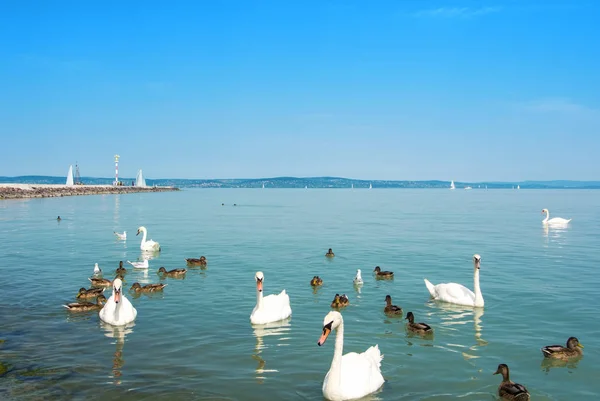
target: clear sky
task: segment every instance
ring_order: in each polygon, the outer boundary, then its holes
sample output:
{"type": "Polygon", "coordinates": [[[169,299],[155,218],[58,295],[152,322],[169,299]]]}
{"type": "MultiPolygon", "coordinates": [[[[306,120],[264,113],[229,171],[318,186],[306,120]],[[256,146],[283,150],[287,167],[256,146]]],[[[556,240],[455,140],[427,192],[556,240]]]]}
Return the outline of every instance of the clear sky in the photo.
{"type": "Polygon", "coordinates": [[[390,0],[154,1],[8,0],[0,3],[0,175],[66,175],[69,165],[78,161],[82,176],[112,177],[114,153],[121,155],[120,175],[134,177],[140,167],[147,178],[252,178],[282,176],[338,176],[363,179],[436,179],[466,181],[491,180],[600,179],[600,1],[464,1],[390,0]]]}

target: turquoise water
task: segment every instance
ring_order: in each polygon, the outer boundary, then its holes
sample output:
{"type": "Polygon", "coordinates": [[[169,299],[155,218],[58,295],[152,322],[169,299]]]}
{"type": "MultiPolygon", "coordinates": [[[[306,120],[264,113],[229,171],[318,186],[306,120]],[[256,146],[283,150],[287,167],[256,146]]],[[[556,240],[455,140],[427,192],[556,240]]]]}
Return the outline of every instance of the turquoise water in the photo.
{"type": "Polygon", "coordinates": [[[600,191],[414,190],[192,189],[178,192],[0,201],[0,284],[0,398],[12,400],[56,399],[191,400],[322,400],[321,386],[333,354],[333,336],[322,348],[316,345],[334,293],[347,293],[351,305],[342,310],[345,326],[344,352],[361,351],[377,343],[383,354],[384,388],[368,400],[495,400],[500,377],[492,375],[499,363],[509,364],[512,379],[526,385],[535,400],[593,400],[600,391],[600,324],[598,311],[600,191]],[[100,324],[97,313],[72,314],[60,305],[75,301],[76,290],[87,285],[96,261],[110,279],[120,260],[138,260],[140,253],[136,228],[146,226],[151,238],[161,243],[162,253],[150,261],[150,271],[130,271],[125,278],[127,289],[134,282],[161,282],[156,272],[161,265],[169,269],[185,267],[184,258],[207,256],[207,269],[190,269],[184,280],[167,278],[164,294],[135,297],[127,295],[139,312],[131,327],[114,328],[100,324]],[[472,254],[481,254],[481,286],[486,305],[484,310],[445,306],[431,302],[422,278],[436,283],[454,281],[473,288],[472,254]],[[252,327],[248,318],[256,302],[254,272],[265,272],[265,294],[288,290],[293,312],[291,320],[269,327],[252,327]],[[567,366],[545,365],[539,347],[564,341],[574,335],[585,345],[584,358],[567,366]],[[433,339],[407,335],[402,319],[387,318],[383,312],[386,293],[399,306],[435,328],[433,339]],[[568,229],[543,230],[541,208],[549,208],[552,216],[574,218],[568,229]],[[371,273],[376,265],[396,273],[393,281],[376,281],[371,273]],[[351,282],[357,268],[361,268],[365,282],[359,293],[351,282]],[[308,283],[315,274],[323,277],[324,285],[315,292],[308,283]],[[128,230],[128,241],[116,241],[112,232],[128,230]],[[329,246],[336,252],[333,260],[323,257],[329,246]]]}

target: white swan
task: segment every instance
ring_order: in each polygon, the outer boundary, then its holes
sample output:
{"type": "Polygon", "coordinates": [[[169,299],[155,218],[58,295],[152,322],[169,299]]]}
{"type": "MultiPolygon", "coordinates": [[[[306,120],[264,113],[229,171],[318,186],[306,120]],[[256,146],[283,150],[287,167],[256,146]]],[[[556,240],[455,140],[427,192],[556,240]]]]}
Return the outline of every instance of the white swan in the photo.
{"type": "Polygon", "coordinates": [[[126,240],[126,232],[125,230],[122,234],[117,232],[114,232],[114,235],[118,238],[116,239],[122,240],[126,240]]]}
{"type": "Polygon", "coordinates": [[[142,269],[146,269],[149,267],[148,260],[144,258],[143,262],[132,262],[128,260],[127,259],[127,263],[131,265],[135,268],[142,269]]]}
{"type": "Polygon", "coordinates": [[[474,269],[474,292],[460,284],[454,283],[445,283],[434,285],[426,279],[424,279],[426,285],[432,297],[436,300],[461,305],[480,307],[484,307],[484,300],[480,288],[479,279],[479,275],[481,256],[477,254],[473,255],[474,269]]]}
{"type": "Polygon", "coordinates": [[[548,209],[543,209],[541,214],[546,213],[546,217],[545,218],[542,222],[544,224],[555,224],[562,225],[567,224],[573,219],[566,219],[558,217],[553,218],[549,220],[550,214],[548,209]]]}
{"type": "Polygon", "coordinates": [[[113,293],[99,313],[100,319],[106,323],[116,326],[120,326],[125,325],[134,321],[137,315],[137,311],[126,297],[122,293],[122,281],[117,277],[113,282],[113,293]]]}
{"type": "Polygon", "coordinates": [[[350,352],[342,356],[343,350],[343,338],[344,328],[342,315],[336,311],[331,311],[325,317],[324,321],[323,332],[317,344],[320,346],[324,344],[332,330],[336,330],[335,348],[331,366],[324,379],[322,389],[324,397],[333,401],[340,401],[361,398],[378,390],[385,382],[380,370],[381,362],[383,357],[377,345],[369,347],[365,352],[361,353],[350,352]]]}
{"type": "Polygon", "coordinates": [[[141,231],[143,234],[142,240],[140,245],[140,249],[143,251],[160,251],[161,249],[159,243],[152,240],[153,239],[147,240],[147,229],[142,226],[138,228],[138,230],[136,236],[140,234],[141,231]]]}
{"type": "Polygon", "coordinates": [[[260,271],[255,274],[257,297],[257,303],[251,314],[250,318],[251,324],[264,324],[277,321],[282,320],[290,316],[292,312],[289,297],[285,290],[282,290],[280,294],[273,294],[263,297],[263,285],[264,275],[260,271]]]}
{"type": "Polygon", "coordinates": [[[102,272],[98,265],[98,263],[95,263],[94,268],[94,275],[98,275],[102,274],[102,272]]]}
{"type": "Polygon", "coordinates": [[[355,277],[353,281],[354,284],[357,285],[363,284],[363,280],[361,274],[361,269],[357,269],[357,272],[355,277]]]}

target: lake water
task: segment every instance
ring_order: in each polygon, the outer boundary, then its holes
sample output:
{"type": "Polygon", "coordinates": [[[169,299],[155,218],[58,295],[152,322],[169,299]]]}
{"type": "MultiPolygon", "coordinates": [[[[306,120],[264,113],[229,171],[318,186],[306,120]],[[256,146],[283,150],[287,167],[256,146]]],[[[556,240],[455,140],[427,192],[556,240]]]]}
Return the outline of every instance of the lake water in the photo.
{"type": "Polygon", "coordinates": [[[345,326],[344,352],[360,352],[377,343],[385,357],[381,364],[386,385],[368,400],[495,400],[500,377],[492,375],[499,363],[509,364],[512,380],[526,385],[535,400],[595,400],[600,392],[600,327],[599,314],[600,262],[598,226],[600,219],[600,191],[570,190],[448,190],[190,189],[179,192],[0,201],[0,400],[85,399],[162,400],[322,400],[322,381],[330,366],[334,345],[333,334],[323,347],[316,346],[334,293],[347,293],[351,305],[342,310],[345,326]],[[136,260],[141,257],[136,229],[143,224],[163,249],[147,271],[128,271],[124,288],[134,283],[168,282],[163,294],[135,297],[125,292],[139,312],[136,321],[127,328],[115,328],[101,324],[97,312],[72,314],[61,305],[73,301],[79,287],[87,287],[96,261],[110,279],[120,260],[136,260]],[[438,283],[451,281],[473,287],[472,255],[481,254],[481,284],[486,309],[451,307],[431,302],[422,278],[438,283]],[[265,295],[287,290],[293,310],[291,320],[268,327],[253,327],[248,320],[256,301],[254,273],[263,270],[265,295]],[[585,347],[583,359],[565,366],[545,364],[539,348],[551,344],[564,344],[569,336],[576,336],[585,347]],[[407,335],[404,320],[384,316],[385,295],[436,330],[433,339],[407,335]],[[157,268],[185,268],[185,259],[202,255],[208,257],[207,269],[190,269],[185,279],[159,279],[157,268]],[[574,218],[568,228],[543,230],[541,208],[549,208],[553,217],[574,218]],[[396,273],[392,281],[375,280],[371,272],[376,265],[396,273]],[[365,282],[359,292],[351,283],[357,268],[361,268],[365,282]],[[324,279],[323,287],[314,292],[308,282],[316,274],[324,279]],[[116,241],[112,231],[128,231],[128,241],[116,241]],[[323,256],[330,246],[337,255],[332,260],[323,256]]]}

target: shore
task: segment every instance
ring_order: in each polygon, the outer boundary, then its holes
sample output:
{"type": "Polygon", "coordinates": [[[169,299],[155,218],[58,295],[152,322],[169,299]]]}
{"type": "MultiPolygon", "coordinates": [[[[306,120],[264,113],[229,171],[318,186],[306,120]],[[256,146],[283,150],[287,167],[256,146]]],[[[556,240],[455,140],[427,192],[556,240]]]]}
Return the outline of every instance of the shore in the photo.
{"type": "Polygon", "coordinates": [[[44,198],[49,197],[56,197],[86,195],[121,194],[148,192],[180,191],[178,187],[146,187],[124,186],[102,185],[75,185],[71,186],[54,184],[4,184],[0,183],[0,199],[44,198]]]}

